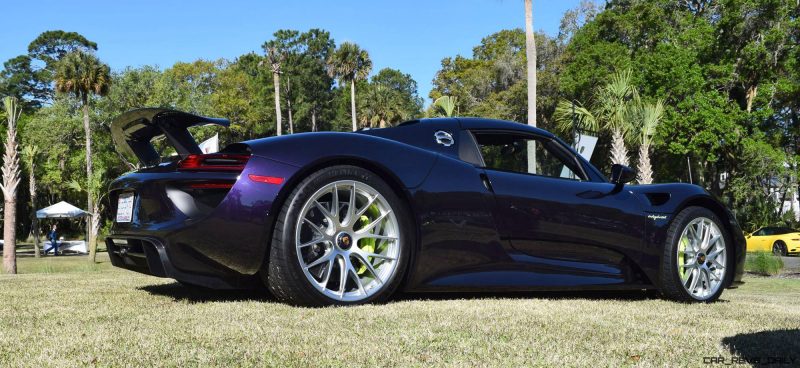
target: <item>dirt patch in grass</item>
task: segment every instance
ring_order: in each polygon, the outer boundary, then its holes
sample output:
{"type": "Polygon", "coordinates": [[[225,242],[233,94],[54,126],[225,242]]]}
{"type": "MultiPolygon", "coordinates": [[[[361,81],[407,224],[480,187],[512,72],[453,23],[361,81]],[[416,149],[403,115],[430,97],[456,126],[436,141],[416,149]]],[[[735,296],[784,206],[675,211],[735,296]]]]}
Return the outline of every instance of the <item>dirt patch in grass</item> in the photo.
{"type": "MultiPolygon", "coordinates": [[[[654,298],[638,293],[556,293],[422,296],[409,294],[386,304],[344,308],[299,308],[277,303],[268,294],[252,292],[216,292],[188,289],[172,281],[110,268],[104,262],[94,270],[0,276],[0,300],[11,313],[0,315],[0,366],[311,366],[642,366],[705,366],[704,357],[740,358],[774,354],[800,359],[800,280],[792,279],[746,277],[743,287],[725,291],[720,302],[709,304],[682,304],[654,298]],[[778,350],[774,345],[752,341],[785,341],[778,350]]],[[[21,259],[20,270],[32,269],[28,259],[21,259]]]]}

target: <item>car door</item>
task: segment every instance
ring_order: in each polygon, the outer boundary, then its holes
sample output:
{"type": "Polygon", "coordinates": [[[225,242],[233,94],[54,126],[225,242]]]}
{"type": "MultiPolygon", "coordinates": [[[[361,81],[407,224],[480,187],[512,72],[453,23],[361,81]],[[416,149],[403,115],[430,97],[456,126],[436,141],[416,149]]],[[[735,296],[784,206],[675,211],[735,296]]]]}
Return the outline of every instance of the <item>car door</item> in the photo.
{"type": "Polygon", "coordinates": [[[621,283],[632,277],[625,258],[638,255],[642,246],[645,224],[642,206],[631,192],[607,182],[592,181],[578,159],[558,141],[528,133],[497,131],[472,131],[483,158],[483,170],[495,195],[495,216],[498,221],[498,230],[503,238],[510,240],[513,248],[518,251],[517,259],[532,265],[540,271],[542,285],[561,286],[621,283]],[[550,277],[558,274],[569,274],[569,277],[550,277]]]}
{"type": "Polygon", "coordinates": [[[748,240],[748,245],[747,250],[752,252],[753,251],[762,251],[766,250],[765,245],[767,240],[766,229],[762,228],[752,234],[748,240]]]}

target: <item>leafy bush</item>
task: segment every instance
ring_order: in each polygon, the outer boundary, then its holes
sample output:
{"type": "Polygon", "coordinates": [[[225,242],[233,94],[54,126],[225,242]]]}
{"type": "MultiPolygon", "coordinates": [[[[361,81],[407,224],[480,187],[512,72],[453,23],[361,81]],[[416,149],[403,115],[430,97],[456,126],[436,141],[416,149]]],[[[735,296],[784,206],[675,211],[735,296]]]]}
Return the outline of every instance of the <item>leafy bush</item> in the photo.
{"type": "Polygon", "coordinates": [[[784,265],[781,257],[772,254],[768,252],[757,252],[753,253],[748,253],[746,258],[745,269],[748,272],[764,275],[776,275],[783,269],[784,265]]]}

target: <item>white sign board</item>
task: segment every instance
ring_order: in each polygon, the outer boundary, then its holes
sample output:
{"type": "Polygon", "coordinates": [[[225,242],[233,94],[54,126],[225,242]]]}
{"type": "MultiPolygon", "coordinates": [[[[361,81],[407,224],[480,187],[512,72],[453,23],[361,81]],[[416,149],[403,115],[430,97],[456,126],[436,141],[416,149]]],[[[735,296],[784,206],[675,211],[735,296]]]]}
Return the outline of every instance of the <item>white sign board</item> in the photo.
{"type": "Polygon", "coordinates": [[[200,148],[203,154],[215,153],[219,151],[219,137],[216,133],[214,136],[206,140],[199,144],[199,148],[200,148]]]}
{"type": "Polygon", "coordinates": [[[134,199],[134,192],[129,192],[120,194],[118,201],[116,220],[117,223],[124,223],[131,222],[132,218],[133,207],[134,199]]]}
{"type": "Polygon", "coordinates": [[[576,134],[576,150],[582,157],[588,161],[590,160],[597,142],[598,138],[593,136],[580,134],[576,134]]]}

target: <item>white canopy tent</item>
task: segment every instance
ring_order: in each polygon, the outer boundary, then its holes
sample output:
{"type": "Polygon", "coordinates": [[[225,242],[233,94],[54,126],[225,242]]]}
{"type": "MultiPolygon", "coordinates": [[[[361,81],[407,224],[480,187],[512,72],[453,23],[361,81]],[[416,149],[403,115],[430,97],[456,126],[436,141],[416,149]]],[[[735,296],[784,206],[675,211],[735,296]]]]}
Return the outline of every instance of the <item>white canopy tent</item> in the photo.
{"type": "Polygon", "coordinates": [[[60,202],[45,208],[36,211],[36,215],[38,219],[47,218],[78,218],[83,217],[89,215],[89,213],[74,206],[64,201],[60,202]]]}
{"type": "MultiPolygon", "coordinates": [[[[36,211],[36,220],[49,218],[56,219],[81,218],[91,215],[90,213],[79,208],[64,201],[58,203],[36,211]]],[[[59,248],[62,250],[66,250],[83,253],[87,253],[88,249],[85,240],[81,241],[66,241],[62,242],[59,248]]],[[[39,240],[38,227],[37,223],[35,236],[37,244],[39,240]]],[[[43,244],[44,249],[46,249],[50,242],[46,240],[43,244]]]]}

